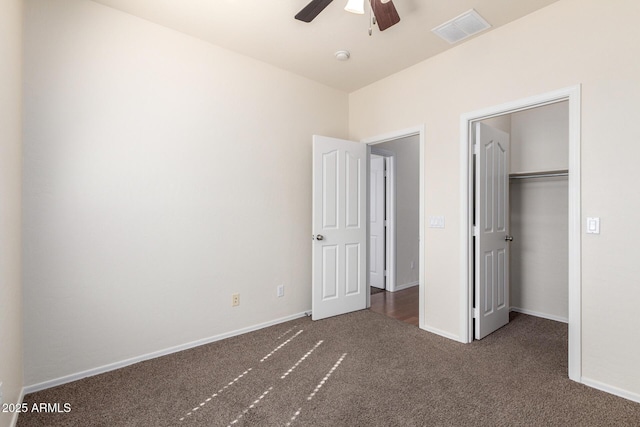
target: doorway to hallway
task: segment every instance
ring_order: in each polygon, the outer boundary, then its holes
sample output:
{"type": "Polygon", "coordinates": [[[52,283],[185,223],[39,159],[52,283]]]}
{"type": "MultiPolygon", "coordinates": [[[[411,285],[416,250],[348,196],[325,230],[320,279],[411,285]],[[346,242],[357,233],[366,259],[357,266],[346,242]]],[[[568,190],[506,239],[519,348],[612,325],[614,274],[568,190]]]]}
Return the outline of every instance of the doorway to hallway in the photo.
{"type": "Polygon", "coordinates": [[[415,326],[419,326],[419,288],[416,286],[395,292],[391,292],[385,291],[377,293],[371,296],[371,303],[370,310],[415,326]]]}

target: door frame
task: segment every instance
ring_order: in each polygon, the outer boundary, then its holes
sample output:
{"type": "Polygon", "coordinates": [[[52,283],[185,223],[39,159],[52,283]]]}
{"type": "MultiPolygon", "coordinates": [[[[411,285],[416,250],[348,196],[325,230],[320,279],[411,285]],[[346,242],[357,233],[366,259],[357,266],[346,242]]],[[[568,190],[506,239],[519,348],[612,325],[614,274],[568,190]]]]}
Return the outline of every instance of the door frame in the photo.
{"type": "Polygon", "coordinates": [[[473,178],[473,151],[471,137],[471,127],[474,122],[568,100],[569,110],[569,170],[568,195],[569,199],[568,290],[568,377],[574,381],[582,382],[581,355],[582,344],[581,339],[581,169],[580,145],[581,137],[581,85],[576,85],[539,95],[462,114],[460,120],[461,184],[461,264],[462,278],[460,286],[460,336],[463,342],[469,343],[473,341],[473,289],[474,283],[472,263],[473,259],[473,199],[474,195],[473,178]]]}
{"type": "MultiPolygon", "coordinates": [[[[377,144],[392,141],[411,136],[419,136],[419,253],[418,257],[419,271],[419,328],[425,329],[425,259],[425,243],[424,238],[425,222],[424,183],[425,173],[424,168],[425,146],[425,136],[426,126],[424,124],[384,134],[366,138],[359,141],[368,145],[368,154],[370,154],[373,147],[377,144]]],[[[370,307],[370,293],[368,281],[367,282],[367,307],[370,307]]],[[[369,203],[367,203],[367,225],[369,218],[369,203]]],[[[367,254],[367,273],[369,270],[369,254],[367,254]]],[[[369,176],[368,165],[367,166],[367,176],[369,176]]],[[[395,270],[395,255],[393,261],[395,270]]],[[[395,199],[394,201],[394,210],[395,208],[395,199]]],[[[394,282],[394,291],[395,289],[395,280],[394,282]]],[[[369,190],[367,187],[367,195],[369,190]]],[[[395,214],[393,219],[395,222],[395,214]]]]}

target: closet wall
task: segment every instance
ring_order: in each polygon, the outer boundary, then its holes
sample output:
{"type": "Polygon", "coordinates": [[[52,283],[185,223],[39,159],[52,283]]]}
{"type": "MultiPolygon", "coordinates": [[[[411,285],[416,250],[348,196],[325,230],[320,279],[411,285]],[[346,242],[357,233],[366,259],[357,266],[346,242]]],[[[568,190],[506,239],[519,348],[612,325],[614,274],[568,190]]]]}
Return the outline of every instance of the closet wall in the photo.
{"type": "MultiPolygon", "coordinates": [[[[510,179],[510,217],[511,233],[514,237],[511,247],[510,268],[510,301],[512,310],[566,322],[568,318],[568,177],[550,178],[510,179]]],[[[511,115],[511,173],[518,173],[568,169],[568,106],[567,101],[517,113],[511,115]]]]}

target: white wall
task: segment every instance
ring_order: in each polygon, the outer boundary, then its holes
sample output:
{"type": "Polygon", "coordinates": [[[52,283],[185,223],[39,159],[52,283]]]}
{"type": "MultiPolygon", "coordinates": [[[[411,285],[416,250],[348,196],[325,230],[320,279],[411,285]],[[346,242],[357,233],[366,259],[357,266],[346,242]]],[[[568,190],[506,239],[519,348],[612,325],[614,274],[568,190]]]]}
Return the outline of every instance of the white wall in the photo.
{"type": "Polygon", "coordinates": [[[419,159],[420,145],[419,136],[415,135],[375,145],[371,147],[387,150],[395,154],[396,188],[396,264],[395,279],[396,287],[402,288],[418,284],[419,274],[418,262],[419,258],[419,159]],[[413,268],[410,267],[413,261],[413,268]]]}
{"type": "Polygon", "coordinates": [[[25,384],[35,385],[165,349],[301,313],[311,308],[311,245],[311,134],[347,137],[348,99],[346,94],[87,0],[27,0],[25,59],[24,224],[25,384]],[[240,307],[231,308],[231,294],[240,293],[240,307]],[[276,285],[285,284],[285,298],[276,298],[276,285]]]}
{"type": "Polygon", "coordinates": [[[563,177],[514,180],[510,181],[510,234],[514,236],[510,253],[510,305],[513,310],[564,322],[568,322],[568,179],[563,177]]]}
{"type": "MultiPolygon", "coordinates": [[[[510,234],[515,237],[511,245],[510,270],[510,303],[513,310],[567,322],[568,316],[568,179],[564,177],[554,178],[512,179],[510,183],[510,234]]],[[[569,125],[567,101],[516,113],[509,115],[511,120],[511,152],[510,171],[514,173],[561,170],[568,169],[568,133],[569,125]]]]}
{"type": "MultiPolygon", "coordinates": [[[[0,2],[0,170],[0,381],[2,385],[3,403],[18,403],[23,385],[22,328],[21,247],[20,227],[21,219],[21,156],[22,134],[22,49],[23,5],[21,0],[8,0],[0,2]]],[[[13,414],[0,411],[0,426],[10,425],[13,414]]]]}
{"type": "MultiPolygon", "coordinates": [[[[503,115],[494,117],[487,119],[481,121],[490,126],[503,131],[511,135],[511,120],[512,114],[505,114],[503,115]]],[[[511,138],[511,150],[513,151],[514,147],[513,146],[513,138],[511,138]]]]}
{"type": "Polygon", "coordinates": [[[459,124],[461,114],[578,84],[582,85],[581,115],[582,217],[599,216],[602,220],[601,235],[582,235],[582,377],[584,381],[624,393],[640,400],[640,371],[637,367],[637,356],[640,352],[640,340],[635,339],[640,328],[640,319],[633,315],[640,297],[640,267],[635,246],[640,234],[634,213],[640,209],[640,200],[632,190],[640,151],[640,128],[635,126],[637,107],[640,102],[640,57],[636,54],[639,35],[640,2],[619,0],[604,3],[598,0],[562,0],[510,24],[491,31],[440,55],[350,94],[350,138],[356,140],[426,123],[425,188],[426,215],[446,215],[446,230],[425,229],[426,326],[457,337],[462,327],[460,284],[466,279],[462,276],[461,221],[461,162],[459,124]]]}
{"type": "Polygon", "coordinates": [[[569,115],[568,102],[564,101],[511,114],[511,139],[512,143],[510,165],[510,173],[516,173],[568,169],[569,161],[568,162],[569,115]]]}

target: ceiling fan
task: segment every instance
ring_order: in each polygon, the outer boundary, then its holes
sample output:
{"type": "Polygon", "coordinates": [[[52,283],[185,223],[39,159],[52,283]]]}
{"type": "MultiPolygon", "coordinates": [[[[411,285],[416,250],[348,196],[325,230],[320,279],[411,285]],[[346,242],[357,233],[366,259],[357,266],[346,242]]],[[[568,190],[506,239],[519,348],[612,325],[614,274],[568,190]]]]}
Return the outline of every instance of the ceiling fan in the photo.
{"type": "MultiPolygon", "coordinates": [[[[374,15],[380,30],[383,31],[399,22],[400,18],[394,5],[392,0],[369,0],[371,5],[371,9],[374,15]]],[[[295,15],[295,19],[309,23],[325,9],[333,0],[311,0],[299,13],[295,15]]],[[[353,0],[349,0],[346,10],[353,11],[349,8],[353,0]]],[[[359,11],[354,13],[364,13],[363,5],[359,11]]],[[[360,3],[363,4],[365,0],[361,0],[360,3]]]]}

